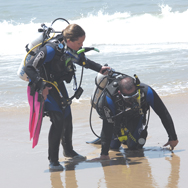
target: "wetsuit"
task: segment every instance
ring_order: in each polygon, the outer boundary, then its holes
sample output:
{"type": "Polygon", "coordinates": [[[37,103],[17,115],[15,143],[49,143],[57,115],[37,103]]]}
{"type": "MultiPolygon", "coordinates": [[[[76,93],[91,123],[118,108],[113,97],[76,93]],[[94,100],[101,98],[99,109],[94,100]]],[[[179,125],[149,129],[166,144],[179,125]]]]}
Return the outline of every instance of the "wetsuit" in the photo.
{"type": "MultiPolygon", "coordinates": [[[[177,137],[172,119],[167,109],[162,101],[156,92],[149,86],[144,84],[139,84],[144,87],[140,89],[141,97],[141,103],[140,107],[133,110],[128,111],[112,119],[103,119],[103,126],[101,134],[101,143],[102,147],[101,151],[101,155],[108,155],[109,149],[118,149],[122,143],[117,139],[119,131],[122,126],[126,127],[129,131],[127,138],[128,138],[125,143],[129,149],[137,149],[142,148],[145,143],[141,139],[141,143],[139,142],[139,138],[146,139],[147,135],[146,117],[146,113],[149,109],[150,105],[161,120],[163,125],[167,132],[169,139],[169,141],[173,140],[177,140],[177,137]]],[[[109,95],[109,92],[104,92],[100,100],[99,105],[106,106],[109,110],[107,114],[113,116],[119,113],[126,108],[125,104],[117,94],[118,100],[113,96],[109,95]]],[[[105,116],[105,113],[102,113],[103,117],[105,116]]]]}
{"type": "MultiPolygon", "coordinates": [[[[43,83],[42,79],[52,82],[56,82],[61,93],[64,99],[68,99],[68,94],[64,82],[70,83],[75,72],[75,67],[74,62],[82,67],[83,58],[78,57],[78,59],[69,54],[76,54],[75,51],[68,48],[59,48],[59,42],[55,40],[54,42],[49,42],[42,47],[40,49],[32,60],[29,61],[25,67],[25,71],[30,79],[30,85],[35,85],[36,88],[41,88],[44,82],[43,83]]],[[[62,108],[62,99],[54,86],[50,84],[46,84],[45,86],[52,87],[47,98],[45,102],[45,110],[48,114],[52,123],[49,134],[49,160],[54,163],[58,163],[59,147],[61,141],[64,151],[64,155],[67,157],[73,157],[78,154],[73,150],[72,141],[72,119],[70,105],[67,105],[66,108],[62,108]]],[[[93,70],[99,72],[102,66],[84,57],[84,61],[86,62],[85,67],[93,70]]]]}

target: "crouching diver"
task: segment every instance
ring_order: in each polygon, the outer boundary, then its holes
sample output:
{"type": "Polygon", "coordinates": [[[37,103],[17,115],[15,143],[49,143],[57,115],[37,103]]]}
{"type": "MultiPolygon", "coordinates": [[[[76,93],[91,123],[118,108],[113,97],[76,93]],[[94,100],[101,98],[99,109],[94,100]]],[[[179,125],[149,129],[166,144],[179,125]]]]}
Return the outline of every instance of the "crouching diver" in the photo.
{"type": "Polygon", "coordinates": [[[101,152],[100,157],[92,160],[101,160],[110,159],[109,154],[109,149],[119,149],[121,143],[127,145],[128,149],[134,150],[135,149],[141,149],[144,145],[146,141],[148,124],[149,116],[148,117],[150,105],[160,119],[164,127],[166,130],[169,138],[167,142],[164,146],[170,145],[172,151],[178,143],[177,137],[174,126],[173,121],[167,109],[162,101],[156,92],[149,86],[145,84],[140,82],[137,76],[135,74],[135,78],[126,75],[122,75],[116,77],[110,82],[106,86],[98,100],[96,109],[98,113],[103,120],[103,125],[101,135],[101,152]]]}
{"type": "MultiPolygon", "coordinates": [[[[82,48],[85,37],[85,32],[79,25],[75,24],[70,24],[61,32],[63,33],[45,43],[42,47],[40,47],[33,59],[30,60],[25,66],[24,71],[28,76],[30,80],[29,87],[35,90],[42,91],[42,96],[44,101],[44,112],[48,114],[52,123],[49,133],[48,142],[48,158],[50,162],[49,166],[50,170],[63,170],[62,166],[59,162],[59,147],[61,142],[63,149],[63,153],[65,157],[77,158],[81,159],[85,159],[85,157],[80,155],[73,150],[72,139],[72,118],[70,105],[71,101],[68,95],[64,82],[69,83],[71,82],[72,78],[74,78],[74,83],[76,83],[75,73],[76,69],[74,62],[75,63],[81,66],[104,74],[109,67],[104,67],[99,64],[92,61],[86,58],[83,51],[79,56],[76,52],[82,48]]],[[[77,95],[81,94],[83,90],[79,87],[77,90],[77,95]]]]}

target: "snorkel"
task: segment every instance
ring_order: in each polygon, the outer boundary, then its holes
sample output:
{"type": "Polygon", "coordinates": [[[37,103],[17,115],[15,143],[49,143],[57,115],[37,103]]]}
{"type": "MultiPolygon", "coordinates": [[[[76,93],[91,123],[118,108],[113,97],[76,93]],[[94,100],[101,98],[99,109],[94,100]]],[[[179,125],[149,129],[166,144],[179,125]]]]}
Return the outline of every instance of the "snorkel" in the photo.
{"type": "Polygon", "coordinates": [[[139,94],[137,98],[137,102],[138,102],[140,108],[139,113],[142,114],[143,114],[143,112],[141,106],[141,97],[140,88],[142,88],[142,86],[140,86],[140,81],[137,75],[135,74],[134,73],[135,80],[136,78],[136,84],[135,82],[137,89],[138,87],[138,92],[139,94]]]}

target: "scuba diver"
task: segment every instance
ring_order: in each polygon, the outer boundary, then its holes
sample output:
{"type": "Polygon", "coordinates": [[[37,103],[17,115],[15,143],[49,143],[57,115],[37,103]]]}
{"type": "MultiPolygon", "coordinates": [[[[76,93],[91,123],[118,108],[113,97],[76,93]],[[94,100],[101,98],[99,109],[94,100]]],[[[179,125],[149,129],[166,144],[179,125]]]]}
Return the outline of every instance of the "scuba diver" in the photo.
{"type": "MultiPolygon", "coordinates": [[[[84,159],[86,158],[73,150],[72,141],[72,131],[73,131],[71,110],[70,105],[73,97],[69,98],[64,82],[71,83],[72,77],[76,86],[76,78],[75,74],[76,68],[75,63],[83,67],[105,74],[110,67],[103,66],[86,58],[84,52],[77,54],[78,50],[82,49],[83,43],[85,39],[85,32],[78,24],[69,24],[60,34],[43,44],[37,51],[33,58],[25,64],[24,70],[30,81],[28,87],[28,99],[32,105],[32,101],[30,99],[37,90],[38,94],[33,96],[38,99],[39,104],[36,102],[33,108],[39,109],[38,114],[34,115],[30,113],[31,121],[35,123],[31,123],[30,127],[31,139],[34,133],[40,133],[40,125],[35,124],[37,119],[41,120],[36,124],[41,124],[43,112],[49,116],[52,123],[49,133],[48,142],[48,158],[50,163],[49,168],[51,170],[63,170],[63,166],[59,162],[59,147],[61,142],[63,149],[63,153],[65,157],[69,157],[75,159],[84,159]]],[[[83,91],[83,89],[79,86],[76,90],[74,97],[78,99],[83,91]]],[[[38,138],[36,142],[33,147],[37,144],[38,138]]]]}
{"type": "MultiPolygon", "coordinates": [[[[109,154],[109,149],[119,149],[121,143],[126,144],[129,150],[141,149],[144,145],[146,141],[148,124],[149,119],[150,105],[161,120],[163,125],[167,132],[169,138],[167,143],[164,146],[170,145],[172,151],[178,143],[177,137],[175,129],[172,118],[164,104],[156,92],[149,86],[143,83],[141,83],[136,74],[135,78],[122,74],[113,74],[114,76],[109,77],[109,80],[102,92],[95,105],[96,110],[100,117],[103,121],[103,125],[101,133],[101,152],[100,157],[92,160],[106,160],[110,159],[109,154]]],[[[104,81],[105,79],[101,80],[104,81]]]]}

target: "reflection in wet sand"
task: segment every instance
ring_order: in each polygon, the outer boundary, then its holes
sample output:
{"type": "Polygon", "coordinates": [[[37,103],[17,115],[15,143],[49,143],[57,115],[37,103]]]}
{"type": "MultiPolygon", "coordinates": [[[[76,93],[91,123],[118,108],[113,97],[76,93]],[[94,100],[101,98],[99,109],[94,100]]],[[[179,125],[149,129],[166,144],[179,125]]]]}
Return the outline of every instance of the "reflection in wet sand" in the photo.
{"type": "Polygon", "coordinates": [[[174,187],[172,188],[177,188],[178,186],[179,180],[180,164],[180,159],[177,155],[173,154],[172,155],[171,157],[166,157],[166,160],[170,162],[171,166],[171,171],[170,175],[168,179],[168,185],[166,187],[170,188],[174,187]]]}
{"type": "MultiPolygon", "coordinates": [[[[64,161],[65,170],[62,172],[55,172],[51,173],[51,184],[53,188],[58,188],[71,187],[75,188],[80,187],[84,187],[84,183],[85,181],[88,188],[88,182],[90,182],[90,188],[94,188],[99,187],[103,188],[105,187],[109,188],[120,187],[135,187],[133,188],[141,187],[148,188],[157,187],[161,187],[178,188],[180,165],[180,158],[176,154],[172,153],[168,150],[164,151],[163,149],[159,148],[148,148],[142,150],[132,151],[124,149],[119,152],[111,151],[111,160],[105,161],[96,162],[86,161],[64,161]],[[149,159],[154,159],[154,157],[161,158],[166,165],[160,167],[162,170],[157,172],[163,174],[163,169],[167,167],[170,163],[170,168],[166,169],[168,171],[168,175],[162,178],[166,180],[164,182],[160,182],[156,180],[155,176],[153,176],[152,168],[153,162],[149,159]],[[166,184],[164,183],[169,182],[166,184]]],[[[161,164],[155,164],[160,165],[161,164]]]]}
{"type": "Polygon", "coordinates": [[[143,150],[135,151],[130,151],[126,150],[124,151],[126,152],[117,154],[116,153],[117,157],[113,157],[113,160],[109,162],[109,164],[101,162],[104,171],[106,182],[107,187],[111,188],[115,185],[119,186],[128,187],[145,187],[145,188],[149,187],[153,187],[153,181],[151,173],[151,169],[148,162],[147,158],[144,157],[144,153],[143,150]],[[119,166],[118,167],[118,168],[115,167],[119,166]]]}
{"type": "Polygon", "coordinates": [[[54,188],[59,188],[57,187],[61,188],[64,188],[63,183],[61,179],[61,173],[63,172],[55,172],[51,173],[50,179],[51,181],[51,187],[54,188]]]}
{"type": "Polygon", "coordinates": [[[69,160],[64,162],[64,169],[65,167],[64,171],[66,172],[52,172],[51,175],[51,182],[52,188],[63,188],[65,187],[76,188],[78,187],[77,183],[75,170],[77,165],[83,161],[69,161],[69,160]],[[63,181],[62,182],[62,178],[65,180],[63,181]],[[63,176],[63,175],[64,173],[64,179],[63,176]]]}

